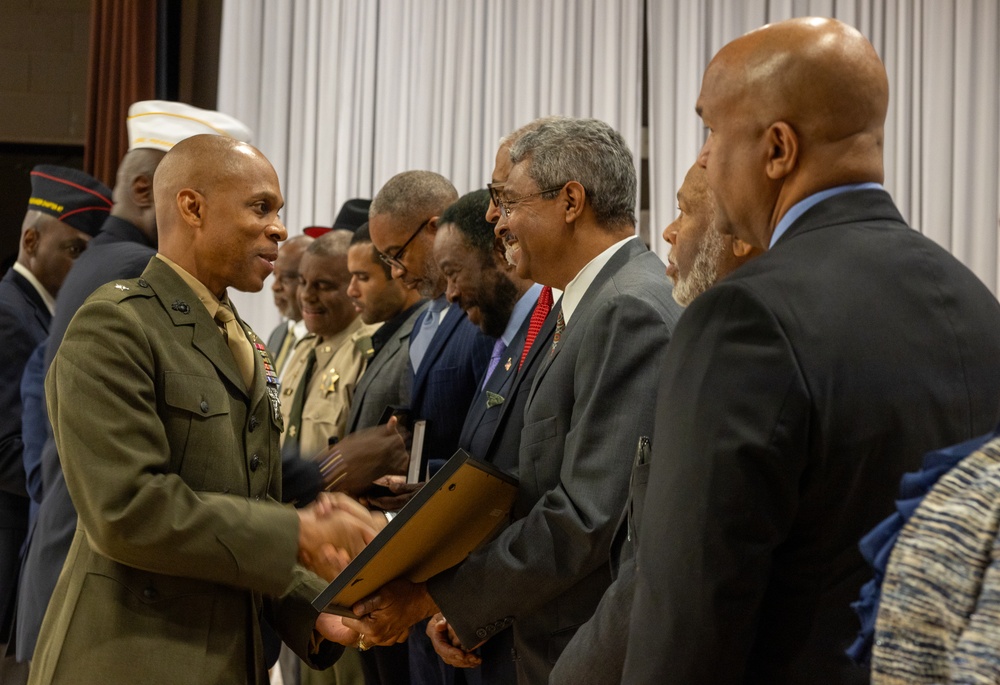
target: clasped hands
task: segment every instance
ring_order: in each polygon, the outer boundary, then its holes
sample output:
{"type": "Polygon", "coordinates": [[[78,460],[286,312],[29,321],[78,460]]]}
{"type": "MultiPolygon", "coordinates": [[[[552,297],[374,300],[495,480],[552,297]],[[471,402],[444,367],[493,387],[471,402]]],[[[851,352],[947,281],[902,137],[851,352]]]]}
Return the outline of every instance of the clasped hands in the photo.
{"type": "Polygon", "coordinates": [[[331,581],[374,537],[387,521],[381,512],[372,512],[348,496],[338,493],[321,493],[315,502],[304,508],[296,510],[299,517],[298,558],[299,562],[327,581],[331,581]]]}

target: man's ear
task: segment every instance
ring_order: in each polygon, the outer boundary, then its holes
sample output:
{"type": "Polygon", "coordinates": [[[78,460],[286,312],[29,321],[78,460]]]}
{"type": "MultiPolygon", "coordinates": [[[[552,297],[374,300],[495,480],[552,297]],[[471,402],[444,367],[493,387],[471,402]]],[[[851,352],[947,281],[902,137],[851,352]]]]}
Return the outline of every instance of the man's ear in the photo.
{"type": "Polygon", "coordinates": [[[21,249],[27,256],[32,257],[34,256],[38,249],[40,238],[40,234],[38,228],[33,226],[23,231],[21,237],[21,249]]]}
{"type": "Polygon", "coordinates": [[[768,156],[766,170],[768,177],[773,180],[779,180],[789,175],[796,168],[799,146],[797,134],[788,122],[779,121],[771,125],[764,134],[768,147],[768,156]]]}
{"type": "Polygon", "coordinates": [[[439,216],[432,216],[429,220],[425,229],[430,236],[436,235],[438,228],[438,222],[439,216]]]}
{"type": "Polygon", "coordinates": [[[138,208],[145,209],[153,206],[153,181],[151,177],[144,175],[140,175],[133,179],[130,190],[133,202],[138,208]]]}
{"type": "Polygon", "coordinates": [[[570,181],[564,186],[563,191],[565,194],[565,219],[567,223],[572,223],[579,219],[583,213],[586,200],[586,190],[578,181],[570,181]]]}
{"type": "Polygon", "coordinates": [[[176,197],[177,207],[182,219],[191,226],[199,226],[203,223],[206,206],[204,195],[193,189],[186,188],[179,191],[176,197]]]}

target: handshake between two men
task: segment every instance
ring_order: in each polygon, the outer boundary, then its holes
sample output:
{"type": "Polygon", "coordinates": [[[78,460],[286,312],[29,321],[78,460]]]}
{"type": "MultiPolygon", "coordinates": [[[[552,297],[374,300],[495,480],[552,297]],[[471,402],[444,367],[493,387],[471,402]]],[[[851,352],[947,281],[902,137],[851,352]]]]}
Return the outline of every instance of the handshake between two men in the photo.
{"type": "MultiPolygon", "coordinates": [[[[410,456],[402,429],[394,416],[388,423],[353,433],[313,457],[320,470],[323,490],[311,504],[297,510],[299,518],[298,559],[301,564],[327,581],[333,580],[365,547],[389,521],[384,512],[397,510],[411,498],[420,486],[404,482],[410,456]]],[[[326,638],[347,646],[359,644],[363,631],[357,621],[342,622],[341,617],[322,613],[316,623],[317,630],[326,638]]],[[[379,630],[380,643],[369,640],[369,644],[390,644],[407,639],[409,625],[401,633],[384,638],[379,630]]]]}

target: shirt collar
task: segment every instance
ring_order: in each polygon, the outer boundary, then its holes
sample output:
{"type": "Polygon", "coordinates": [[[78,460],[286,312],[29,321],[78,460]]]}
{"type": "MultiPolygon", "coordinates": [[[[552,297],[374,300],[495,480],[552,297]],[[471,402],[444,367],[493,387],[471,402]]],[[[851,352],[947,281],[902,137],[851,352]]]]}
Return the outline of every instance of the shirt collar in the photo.
{"type": "Polygon", "coordinates": [[[582,300],[587,291],[601,270],[611,259],[627,242],[639,239],[635,236],[629,236],[611,246],[588,262],[567,285],[562,296],[562,308],[563,320],[567,325],[576,308],[582,300]]]}
{"type": "Polygon", "coordinates": [[[508,323],[501,337],[505,345],[508,347],[520,329],[524,321],[528,316],[538,299],[542,286],[536,283],[529,288],[519,299],[515,305],[510,316],[508,323]]]}
{"type": "Polygon", "coordinates": [[[37,292],[42,299],[50,315],[54,315],[55,299],[41,283],[29,269],[19,262],[15,262],[12,268],[27,280],[37,292]]]}
{"type": "Polygon", "coordinates": [[[792,206],[781,219],[778,223],[771,237],[769,248],[773,248],[776,243],[795,221],[811,208],[822,201],[843,193],[859,190],[867,190],[872,189],[885,190],[881,184],[872,182],[843,185],[821,191],[809,196],[792,206]]]}
{"type": "MultiPolygon", "coordinates": [[[[182,267],[160,253],[154,255],[166,264],[177,273],[180,277],[196,295],[201,303],[204,305],[210,316],[214,319],[220,306],[221,302],[204,284],[182,267]]],[[[224,299],[228,300],[228,296],[224,299]]]]}

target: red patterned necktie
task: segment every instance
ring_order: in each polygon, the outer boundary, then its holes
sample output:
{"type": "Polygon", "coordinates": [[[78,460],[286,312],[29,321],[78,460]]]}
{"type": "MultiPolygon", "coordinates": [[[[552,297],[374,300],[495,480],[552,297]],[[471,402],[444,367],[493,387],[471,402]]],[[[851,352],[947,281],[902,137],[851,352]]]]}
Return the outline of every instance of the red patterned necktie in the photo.
{"type": "Polygon", "coordinates": [[[537,304],[531,316],[525,341],[518,368],[520,369],[526,358],[536,337],[543,325],[545,320],[551,309],[553,302],[552,289],[548,286],[543,286],[539,296],[537,304]]]}

